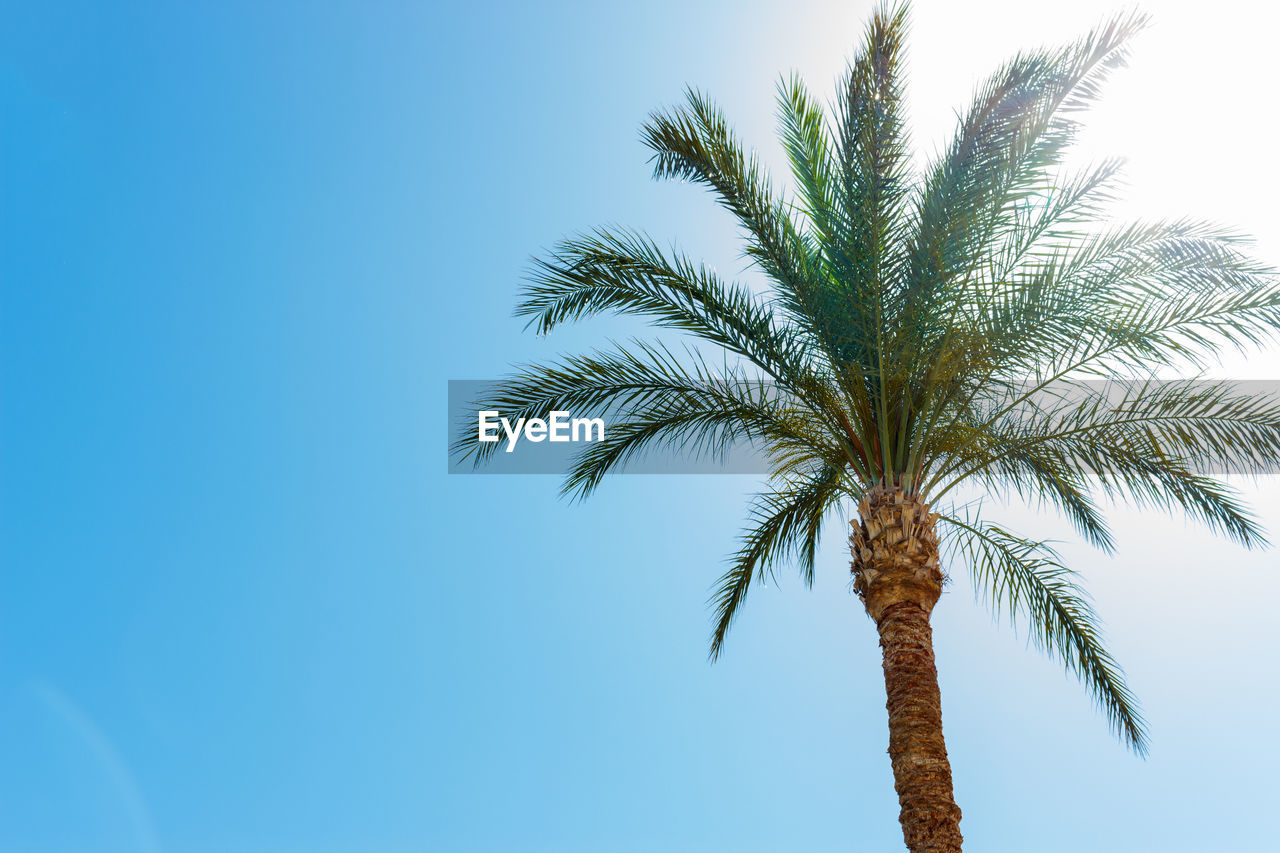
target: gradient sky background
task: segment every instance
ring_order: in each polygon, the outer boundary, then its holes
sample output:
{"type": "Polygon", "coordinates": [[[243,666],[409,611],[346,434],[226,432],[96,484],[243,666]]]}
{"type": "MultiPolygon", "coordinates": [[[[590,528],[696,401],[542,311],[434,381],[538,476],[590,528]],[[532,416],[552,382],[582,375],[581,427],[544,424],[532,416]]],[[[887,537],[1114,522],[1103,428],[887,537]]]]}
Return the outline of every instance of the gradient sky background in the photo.
{"type": "MultiPolygon", "coordinates": [[[[612,222],[644,227],[731,271],[742,267],[731,222],[700,190],[651,182],[636,129],[648,111],[678,99],[686,82],[714,93],[744,136],[776,164],[773,91],[778,74],[796,68],[825,99],[871,8],[867,2],[450,5],[355,3],[68,4],[4,2],[0,55],[0,846],[6,851],[596,853],[600,851],[880,851],[900,849],[875,631],[848,590],[844,531],[831,526],[812,593],[793,578],[754,593],[719,665],[706,663],[707,596],[739,527],[752,477],[616,477],[584,506],[565,505],[551,477],[446,477],[446,380],[500,376],[510,365],[636,332],[635,325],[605,320],[536,340],[508,315],[530,255],[572,231],[612,222]]],[[[946,725],[968,845],[974,851],[1255,850],[1274,837],[1280,632],[1272,599],[1278,551],[1246,552],[1176,518],[1116,510],[1119,552],[1110,558],[1076,544],[1065,524],[1015,507],[1003,516],[1016,531],[1072,540],[1062,549],[1084,573],[1153,730],[1149,761],[1126,754],[1076,682],[976,605],[962,570],[934,616],[946,725]]],[[[1257,234],[1264,258],[1280,263],[1273,13],[1261,3],[1145,3],[1158,18],[1092,120],[1083,155],[1129,155],[1131,213],[1214,217],[1257,234]]],[[[1073,37],[1117,4],[937,3],[916,3],[911,70],[917,145],[929,152],[944,138],[978,78],[1019,48],[1073,37]]],[[[1280,481],[1243,484],[1268,528],[1280,536],[1280,481]]],[[[1225,376],[1280,377],[1274,351],[1225,363],[1225,376]]]]}

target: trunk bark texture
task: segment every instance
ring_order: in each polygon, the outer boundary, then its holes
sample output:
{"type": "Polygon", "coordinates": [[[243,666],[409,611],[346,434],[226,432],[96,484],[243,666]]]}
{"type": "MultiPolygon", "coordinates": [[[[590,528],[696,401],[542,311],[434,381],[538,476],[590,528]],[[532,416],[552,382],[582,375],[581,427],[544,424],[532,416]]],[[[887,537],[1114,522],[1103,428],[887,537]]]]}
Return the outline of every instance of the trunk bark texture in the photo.
{"type": "Polygon", "coordinates": [[[904,495],[899,488],[874,488],[861,501],[851,541],[853,584],[879,631],[886,688],[890,736],[889,751],[901,808],[900,820],[907,848],[914,853],[958,853],[962,850],[961,812],[954,801],[951,772],[943,737],[940,698],[929,617],[939,597],[945,577],[939,565],[935,519],[926,503],[904,495]]]}

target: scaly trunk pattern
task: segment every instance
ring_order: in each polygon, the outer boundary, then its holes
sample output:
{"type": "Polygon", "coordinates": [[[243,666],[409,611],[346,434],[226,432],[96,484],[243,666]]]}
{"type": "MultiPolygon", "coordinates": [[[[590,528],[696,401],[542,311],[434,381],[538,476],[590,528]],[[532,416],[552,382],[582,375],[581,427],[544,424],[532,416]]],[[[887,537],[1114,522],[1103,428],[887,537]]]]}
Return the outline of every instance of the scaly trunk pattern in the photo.
{"type": "Polygon", "coordinates": [[[889,752],[901,808],[900,819],[907,848],[914,853],[959,853],[962,848],[959,807],[954,802],[951,772],[942,731],[940,698],[929,619],[945,578],[939,565],[935,518],[927,505],[895,488],[876,487],[861,500],[851,540],[853,584],[879,631],[885,678],[890,735],[889,752]]]}

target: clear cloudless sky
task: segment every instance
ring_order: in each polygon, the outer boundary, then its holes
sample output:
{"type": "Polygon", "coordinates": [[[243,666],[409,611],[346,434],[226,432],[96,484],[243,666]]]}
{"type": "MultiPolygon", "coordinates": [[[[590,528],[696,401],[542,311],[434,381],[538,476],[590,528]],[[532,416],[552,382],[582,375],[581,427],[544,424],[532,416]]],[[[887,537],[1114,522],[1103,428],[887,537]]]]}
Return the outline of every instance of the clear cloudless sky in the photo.
{"type": "MultiPolygon", "coordinates": [[[[773,100],[777,76],[796,68],[825,99],[862,29],[869,2],[417,3],[4,3],[0,31],[0,848],[10,853],[259,851],[501,853],[872,851],[900,850],[875,631],[848,590],[845,533],[832,524],[812,592],[790,575],[753,594],[720,663],[707,664],[708,597],[757,482],[749,477],[615,477],[582,506],[559,501],[553,477],[446,476],[446,380],[496,377],[513,365],[635,333],[637,325],[606,319],[536,340],[509,313],[529,257],[568,233],[609,222],[643,227],[736,274],[743,264],[728,217],[695,187],[651,183],[637,129],[644,116],[694,84],[716,95],[742,134],[778,165],[773,100]]],[[[1119,552],[1109,557],[1077,544],[1061,521],[1013,506],[1002,516],[1016,531],[1067,540],[1153,728],[1149,760],[1125,753],[1077,683],[975,604],[963,570],[934,617],[947,732],[968,846],[977,852],[1262,850],[1273,842],[1280,699],[1274,588],[1277,550],[1247,552],[1179,519],[1115,508],[1119,552]]],[[[1146,216],[1202,214],[1256,234],[1263,257],[1280,264],[1273,12],[1264,3],[1145,3],[1157,18],[1092,120],[1082,156],[1129,156],[1128,212],[1146,216]]],[[[917,2],[911,52],[913,122],[921,150],[935,150],[978,79],[1019,48],[1070,39],[1116,3],[917,2]]],[[[1280,482],[1241,483],[1266,526],[1280,536],[1280,482]]],[[[1276,349],[1224,363],[1223,375],[1280,378],[1276,349]]]]}

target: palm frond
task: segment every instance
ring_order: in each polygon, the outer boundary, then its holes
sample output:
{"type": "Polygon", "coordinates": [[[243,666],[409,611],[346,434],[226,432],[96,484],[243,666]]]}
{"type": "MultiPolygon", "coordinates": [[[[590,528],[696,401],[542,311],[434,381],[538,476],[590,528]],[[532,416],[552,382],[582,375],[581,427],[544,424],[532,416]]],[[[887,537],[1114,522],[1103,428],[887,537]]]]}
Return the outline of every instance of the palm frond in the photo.
{"type": "Polygon", "coordinates": [[[652,114],[642,129],[642,140],[653,152],[654,177],[682,179],[703,184],[713,190],[719,203],[736,216],[747,237],[747,254],[769,275],[798,317],[806,317],[806,296],[815,290],[816,271],[811,269],[808,249],[783,203],[777,199],[765,170],[754,153],[747,154],[718,107],[708,97],[694,89],[686,91],[686,105],[652,114]]]}
{"type": "Polygon", "coordinates": [[[912,285],[925,293],[956,277],[966,281],[996,240],[1016,226],[1016,204],[1047,188],[1047,178],[1076,134],[1079,123],[1073,115],[1095,101],[1102,81],[1126,60],[1128,39],[1147,24],[1148,18],[1135,12],[1118,16],[1074,44],[1056,52],[1045,50],[1019,55],[984,83],[945,156],[931,169],[917,207],[919,234],[913,253],[912,285]]]}
{"type": "Polygon", "coordinates": [[[963,435],[935,477],[937,496],[972,478],[993,486],[1006,482],[1021,490],[1025,484],[1054,500],[1080,525],[1076,511],[1054,486],[1057,481],[1079,484],[1088,481],[1115,497],[1166,509],[1179,508],[1246,546],[1257,546],[1267,541],[1257,522],[1228,487],[1195,471],[1197,465],[1223,473],[1251,474],[1280,469],[1280,399],[1239,393],[1230,382],[1205,380],[1115,381],[1099,387],[1063,382],[1058,393],[1041,395],[1010,410],[997,419],[981,420],[963,435]]]}
{"type": "Polygon", "coordinates": [[[783,381],[810,373],[813,350],[798,330],[779,324],[767,305],[743,286],[722,281],[712,270],[679,254],[663,252],[649,237],[631,231],[601,231],[562,242],[549,257],[536,260],[536,269],[514,313],[531,318],[539,333],[546,333],[565,322],[581,320],[608,311],[650,318],[655,325],[688,332],[749,360],[773,378],[783,381]]]}
{"type": "Polygon", "coordinates": [[[847,299],[874,310],[862,316],[883,322],[885,290],[900,280],[904,246],[905,205],[911,183],[909,142],[906,130],[903,69],[909,13],[905,4],[877,9],[869,24],[864,41],[837,86],[836,135],[832,149],[836,162],[835,194],[838,200],[836,220],[825,248],[847,299]]]}
{"type": "Polygon", "coordinates": [[[844,473],[840,467],[822,464],[792,476],[776,488],[758,495],[750,511],[750,525],[742,536],[741,546],[732,558],[711,599],[716,622],[711,641],[710,656],[713,661],[720,656],[729,629],[739,613],[753,580],[762,579],[776,562],[793,558],[797,560],[804,580],[810,586],[813,581],[816,551],[825,514],[840,498],[849,495],[844,483],[844,473]]]}
{"type": "Polygon", "coordinates": [[[1072,573],[1048,544],[1025,539],[976,518],[941,515],[939,519],[950,526],[955,535],[950,541],[954,552],[966,559],[977,591],[997,616],[1005,613],[1025,619],[1036,646],[1057,658],[1085,684],[1117,733],[1136,754],[1145,755],[1148,749],[1147,731],[1135,699],[1127,686],[1122,669],[1105,649],[1096,615],[1072,573]]]}
{"type": "Polygon", "coordinates": [[[837,207],[834,163],[832,158],[831,133],[824,111],[812,98],[799,75],[793,73],[790,77],[779,82],[777,94],[782,143],[787,153],[804,212],[819,246],[827,246],[839,233],[841,214],[837,207]]]}

